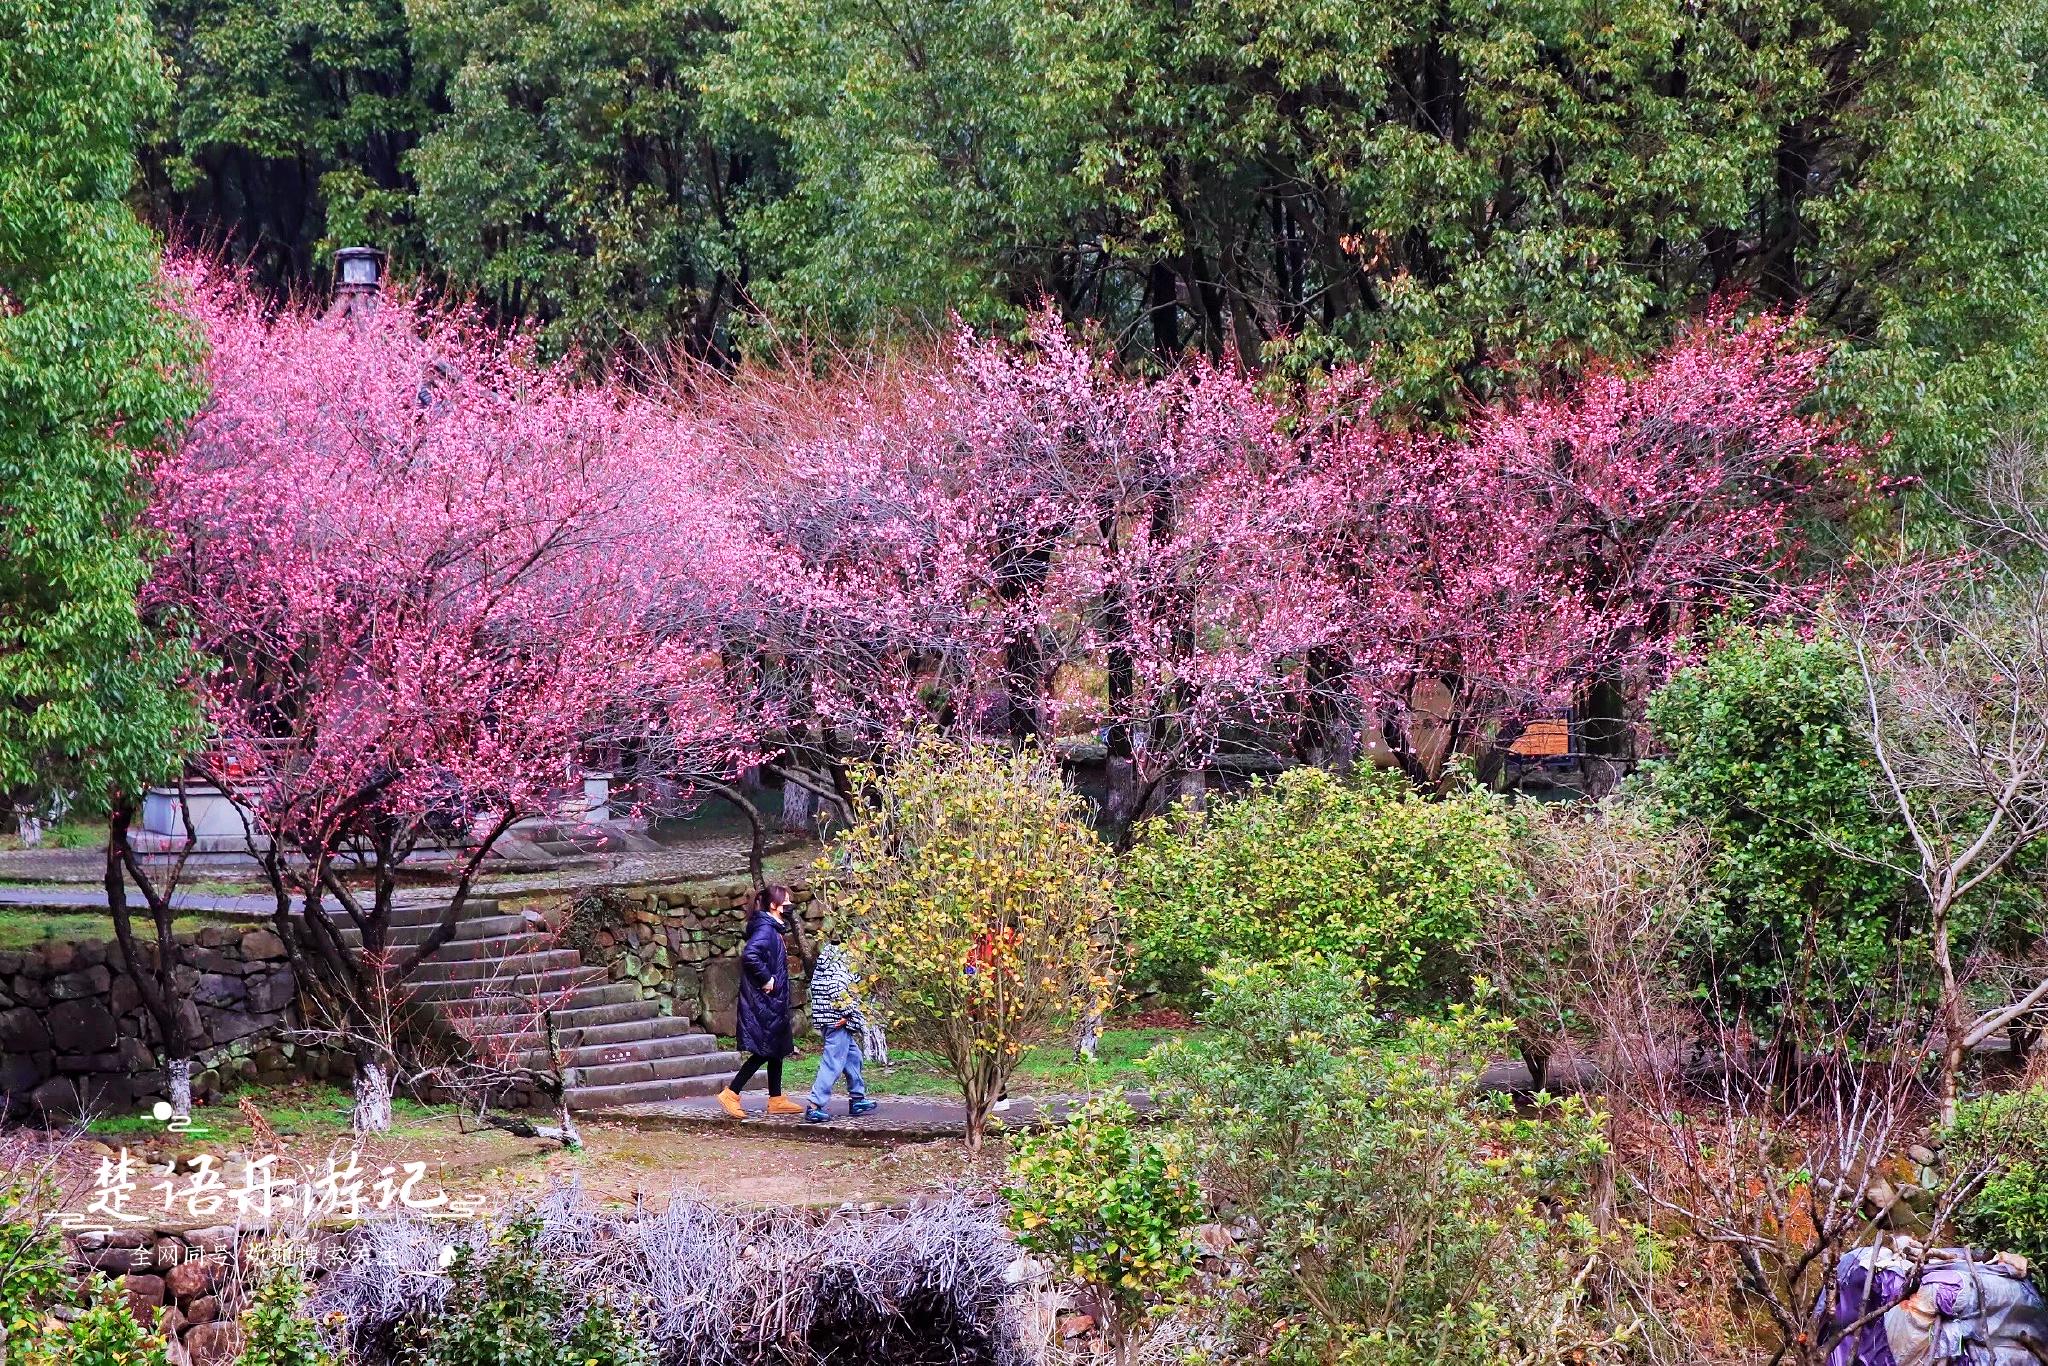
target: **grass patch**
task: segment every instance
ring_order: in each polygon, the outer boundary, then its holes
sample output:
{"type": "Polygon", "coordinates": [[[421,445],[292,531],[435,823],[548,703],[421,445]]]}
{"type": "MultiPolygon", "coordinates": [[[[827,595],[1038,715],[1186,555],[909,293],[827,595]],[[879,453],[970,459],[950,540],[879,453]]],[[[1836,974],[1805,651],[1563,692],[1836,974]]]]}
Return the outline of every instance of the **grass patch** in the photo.
{"type": "MultiPolygon", "coordinates": [[[[1106,1090],[1142,1088],[1146,1082],[1138,1064],[1159,1042],[1200,1032],[1187,1030],[1112,1027],[1101,1036],[1095,1063],[1077,1061],[1070,1044],[1035,1046],[1026,1050],[1010,1083],[1011,1095],[1074,1095],[1106,1090]]],[[[931,1054],[892,1048],[890,1067],[864,1066],[864,1080],[871,1095],[954,1096],[958,1091],[941,1058],[931,1054]]],[[[806,1054],[784,1064],[784,1090],[794,1095],[808,1091],[817,1073],[818,1041],[805,1040],[806,1054]]]]}
{"type": "MultiPolygon", "coordinates": [[[[350,1138],[351,1093],[335,1085],[297,1083],[266,1089],[231,1092],[213,1104],[194,1107],[195,1135],[230,1146],[251,1139],[254,1129],[235,1102],[246,1096],[280,1136],[321,1140],[350,1138]]],[[[439,1133],[454,1111],[452,1106],[422,1104],[404,1097],[392,1098],[393,1137],[429,1136],[439,1133]]],[[[88,1124],[87,1133],[108,1137],[159,1136],[167,1133],[163,1124],[147,1113],[98,1117],[88,1124]]]]}
{"type": "MultiPolygon", "coordinates": [[[[17,951],[37,948],[53,942],[112,942],[115,936],[110,912],[48,912],[19,908],[0,909],[0,950],[17,951]]],[[[210,925],[228,922],[205,916],[179,916],[173,923],[174,932],[190,933],[210,925]]],[[[136,914],[136,931],[139,936],[153,939],[154,929],[146,912],[136,914]]]]}
{"type": "MultiPolygon", "coordinates": [[[[38,848],[50,849],[77,849],[97,847],[105,844],[108,828],[105,821],[68,820],[44,829],[38,848]]],[[[27,848],[18,834],[0,835],[0,851],[13,851],[27,848]]]]}

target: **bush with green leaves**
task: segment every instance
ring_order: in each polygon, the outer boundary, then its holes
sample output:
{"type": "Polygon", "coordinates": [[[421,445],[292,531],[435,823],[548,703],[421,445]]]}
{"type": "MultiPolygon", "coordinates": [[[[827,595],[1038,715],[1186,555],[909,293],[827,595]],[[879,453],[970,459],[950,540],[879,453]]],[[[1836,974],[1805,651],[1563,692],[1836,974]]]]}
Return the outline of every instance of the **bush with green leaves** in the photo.
{"type": "Polygon", "coordinates": [[[1899,821],[1872,798],[1873,755],[1855,732],[1851,715],[1863,699],[1855,663],[1840,640],[1779,628],[1726,630],[1700,662],[1681,671],[1650,700],[1649,721],[1664,755],[1642,780],[1646,794],[1667,822],[1701,830],[1708,843],[1708,887],[1691,935],[1692,981],[1721,1010],[1777,1021],[1790,1001],[1809,1011],[1848,1005],[1890,984],[1900,962],[1919,963],[1925,956],[1909,947],[1918,930],[1901,876],[1880,864],[1901,857],[1904,841],[1899,821]]]}
{"type": "Polygon", "coordinates": [[[49,1320],[17,1345],[14,1339],[9,1340],[11,1366],[167,1366],[166,1344],[155,1333],[155,1325],[139,1324],[119,1283],[110,1279],[99,1280],[88,1290],[86,1306],[78,1316],[67,1321],[49,1320]]]}
{"type": "Polygon", "coordinates": [[[926,739],[907,747],[888,768],[859,770],[855,784],[873,800],[833,842],[821,870],[831,875],[830,897],[870,1003],[885,1002],[892,1041],[940,1055],[961,1091],[969,1148],[978,1148],[990,1112],[1027,1047],[1108,1009],[1114,988],[1106,953],[1113,911],[1112,854],[1091,828],[1087,809],[1050,756],[1037,750],[926,739]]]}
{"type": "Polygon", "coordinates": [[[591,1302],[572,1317],[564,1287],[536,1248],[543,1227],[536,1216],[515,1221],[480,1255],[470,1247],[459,1248],[450,1270],[451,1286],[443,1311],[421,1327],[415,1358],[419,1366],[586,1366],[593,1361],[608,1366],[651,1366],[652,1356],[619,1316],[602,1302],[591,1302]]]}
{"type": "Polygon", "coordinates": [[[1133,979],[1180,993],[1198,988],[1202,972],[1227,954],[1260,961],[1304,953],[1347,958],[1376,998],[1397,1001],[1431,1000],[1461,984],[1484,904],[1511,881],[1506,810],[1497,799],[1476,790],[1433,801],[1418,795],[1394,773],[1374,770],[1347,780],[1302,767],[1197,812],[1182,808],[1145,825],[1124,861],[1119,900],[1130,933],[1133,979]]]}
{"type": "Polygon", "coordinates": [[[259,1284],[247,1309],[239,1316],[245,1342],[235,1366],[336,1366],[336,1357],[324,1347],[318,1328],[305,1311],[305,1285],[294,1268],[283,1266],[272,1270],[259,1284]]]}
{"type": "Polygon", "coordinates": [[[1583,1286],[1604,1245],[1582,1208],[1603,1150],[1600,1120],[1575,1097],[1519,1112],[1509,1096],[1480,1088],[1481,1073],[1511,1042],[1513,1025],[1480,1003],[1392,1028],[1368,1009],[1361,974],[1341,964],[1300,956],[1277,964],[1227,961],[1209,973],[1211,1039],[1177,1040],[1155,1056],[1156,1094],[1194,1143],[1205,1190],[1255,1224],[1242,1296],[1225,1295],[1233,1340],[1246,1347],[1263,1342],[1276,1365],[1375,1366],[1585,1359],[1612,1339],[1583,1286]]]}
{"type": "Polygon", "coordinates": [[[1133,1333],[1148,1305],[1186,1280],[1194,1261],[1188,1231],[1202,1216],[1199,1190],[1187,1163],[1183,1141],[1173,1133],[1146,1136],[1126,1099],[1112,1093],[1092,1100],[1060,1127],[1018,1139],[1009,1160],[1008,1219],[1021,1247],[1049,1259],[1060,1274],[1085,1286],[1106,1322],[1106,1336],[1122,1361],[1133,1346],[1133,1333]]]}
{"type": "Polygon", "coordinates": [[[1943,1159],[1948,1170],[1970,1178],[1982,1173],[1982,1184],[1966,1198],[1958,1213],[1962,1228],[1973,1244],[1989,1250],[2019,1251],[2036,1265],[2048,1265],[2048,1088],[2034,1086],[2023,1090],[1989,1095],[1963,1102],[1945,1137],[1943,1159]]]}

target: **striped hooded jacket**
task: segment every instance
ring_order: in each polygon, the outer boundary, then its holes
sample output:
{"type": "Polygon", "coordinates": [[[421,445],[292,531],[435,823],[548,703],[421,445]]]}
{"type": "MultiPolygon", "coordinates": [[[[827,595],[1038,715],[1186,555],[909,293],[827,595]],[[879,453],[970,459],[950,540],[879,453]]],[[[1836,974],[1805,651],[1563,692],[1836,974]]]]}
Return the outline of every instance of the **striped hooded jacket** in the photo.
{"type": "Polygon", "coordinates": [[[857,1034],[864,1028],[864,1018],[856,991],[857,980],[843,946],[827,943],[820,950],[810,978],[809,1005],[811,1023],[821,1036],[845,1021],[850,1029],[857,1034]]]}

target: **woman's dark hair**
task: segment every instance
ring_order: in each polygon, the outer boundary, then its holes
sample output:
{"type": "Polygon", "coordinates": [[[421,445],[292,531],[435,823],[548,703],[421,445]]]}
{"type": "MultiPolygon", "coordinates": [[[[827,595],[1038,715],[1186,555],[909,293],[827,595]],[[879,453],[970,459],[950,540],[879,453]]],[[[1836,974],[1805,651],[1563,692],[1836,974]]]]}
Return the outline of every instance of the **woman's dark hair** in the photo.
{"type": "Polygon", "coordinates": [[[765,913],[775,906],[788,904],[793,900],[791,890],[787,885],[771,884],[761,888],[756,897],[755,908],[765,913]]]}

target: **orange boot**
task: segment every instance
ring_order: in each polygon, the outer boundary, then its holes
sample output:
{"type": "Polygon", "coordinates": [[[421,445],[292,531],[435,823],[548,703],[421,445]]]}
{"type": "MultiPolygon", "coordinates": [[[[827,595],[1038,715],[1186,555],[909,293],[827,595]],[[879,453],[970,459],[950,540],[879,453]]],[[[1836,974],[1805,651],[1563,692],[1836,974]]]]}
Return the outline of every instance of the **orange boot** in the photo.
{"type": "Polygon", "coordinates": [[[728,1115],[735,1120],[743,1120],[747,1118],[747,1113],[741,1101],[741,1097],[728,1086],[720,1091],[717,1096],[718,1102],[728,1115]]]}
{"type": "Polygon", "coordinates": [[[803,1113],[805,1107],[785,1096],[778,1095],[769,1097],[765,1112],[770,1115],[794,1115],[803,1113]]]}

